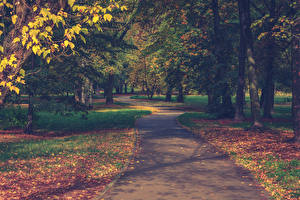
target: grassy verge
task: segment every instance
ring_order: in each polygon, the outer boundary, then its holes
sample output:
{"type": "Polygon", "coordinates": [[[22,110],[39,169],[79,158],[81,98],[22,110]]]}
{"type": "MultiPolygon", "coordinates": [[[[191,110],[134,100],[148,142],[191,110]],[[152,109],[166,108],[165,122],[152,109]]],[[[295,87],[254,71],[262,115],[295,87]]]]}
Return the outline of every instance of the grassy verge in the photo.
{"type": "MultiPolygon", "coordinates": [[[[87,116],[80,113],[68,113],[71,115],[57,115],[53,113],[45,112],[38,112],[36,118],[34,125],[35,131],[43,133],[41,136],[25,135],[20,133],[16,134],[12,129],[10,134],[4,131],[0,134],[0,199],[93,199],[100,192],[102,191],[121,170],[134,152],[134,146],[136,139],[133,128],[137,118],[151,113],[151,111],[125,108],[119,109],[114,108],[110,110],[105,109],[90,111],[87,116]]],[[[22,128],[23,124],[20,122],[26,120],[26,110],[21,108],[11,108],[10,112],[4,109],[1,110],[0,115],[4,116],[0,122],[0,127],[13,128],[22,128]],[[12,120],[9,125],[12,125],[14,120],[19,122],[12,127],[5,124],[8,120],[12,120]]]]}
{"type": "Polygon", "coordinates": [[[82,116],[82,115],[78,113],[74,113],[70,116],[63,116],[45,112],[40,112],[38,115],[38,119],[34,127],[39,130],[46,131],[74,132],[93,131],[97,130],[110,129],[116,129],[133,128],[136,119],[144,115],[150,114],[150,111],[129,109],[120,109],[122,110],[105,111],[99,110],[101,111],[92,111],[87,115],[82,116]]]}
{"type": "MultiPolygon", "coordinates": [[[[63,115],[47,112],[37,112],[34,122],[34,129],[40,131],[73,132],[92,131],[96,130],[109,129],[114,129],[133,128],[136,119],[144,115],[150,114],[152,112],[146,110],[128,109],[124,108],[120,109],[110,110],[104,109],[90,111],[87,115],[83,113],[78,113],[72,112],[67,115],[63,115]]],[[[0,129],[23,128],[26,123],[26,114],[27,110],[23,108],[8,108],[0,110],[0,129]]]]}
{"type": "MultiPolygon", "coordinates": [[[[243,127],[249,126],[250,122],[236,123],[233,121],[228,119],[224,120],[216,120],[214,116],[203,113],[186,113],[178,117],[178,121],[187,128],[191,129],[197,134],[199,134],[219,149],[224,151],[239,164],[249,169],[261,183],[271,194],[274,200],[294,200],[299,199],[300,195],[299,187],[300,171],[300,144],[291,144],[284,142],[288,138],[292,137],[291,125],[289,121],[282,121],[283,116],[279,121],[275,119],[264,122],[267,127],[272,128],[276,128],[276,132],[272,131],[267,131],[263,133],[250,131],[246,131],[243,127]],[[280,120],[283,122],[279,125],[280,120]]],[[[276,114],[282,116],[279,112],[276,114]]]]}
{"type": "Polygon", "coordinates": [[[10,139],[0,142],[0,196],[5,199],[90,199],[94,197],[117,175],[133,153],[133,149],[135,140],[134,132],[131,130],[127,131],[117,131],[103,132],[56,138],[44,138],[36,136],[32,138],[20,139],[23,135],[10,135],[10,139]]]}
{"type": "MultiPolygon", "coordinates": [[[[206,105],[207,105],[208,99],[209,98],[205,95],[186,95],[184,98],[186,106],[187,105],[194,106],[198,107],[198,106],[202,107],[206,105]]],[[[291,102],[291,96],[285,95],[279,95],[274,98],[274,103],[277,104],[290,104],[291,102]]],[[[165,96],[163,95],[155,95],[152,100],[159,101],[165,101],[165,96]]],[[[133,99],[148,99],[148,97],[147,96],[139,95],[138,95],[130,97],[133,99]]],[[[246,103],[249,104],[250,102],[250,97],[248,96],[246,96],[246,103]]],[[[171,100],[172,102],[176,102],[176,96],[173,95],[171,100]]],[[[235,102],[235,98],[233,96],[232,99],[233,103],[235,102]]]]}

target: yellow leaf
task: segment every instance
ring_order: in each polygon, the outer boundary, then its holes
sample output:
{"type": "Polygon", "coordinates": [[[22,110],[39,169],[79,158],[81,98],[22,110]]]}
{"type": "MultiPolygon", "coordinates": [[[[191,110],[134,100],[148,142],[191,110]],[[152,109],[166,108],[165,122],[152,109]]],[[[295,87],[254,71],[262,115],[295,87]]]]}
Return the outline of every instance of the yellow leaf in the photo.
{"type": "Polygon", "coordinates": [[[122,6],[121,9],[121,11],[126,10],[127,10],[127,7],[126,6],[122,6]]]}
{"type": "Polygon", "coordinates": [[[18,16],[16,15],[14,15],[10,18],[12,19],[12,23],[15,24],[17,20],[18,16]]]}
{"type": "Polygon", "coordinates": [[[26,70],[20,69],[19,73],[23,76],[25,76],[25,71],[26,70]]]}
{"type": "Polygon", "coordinates": [[[52,30],[53,29],[49,26],[48,26],[44,29],[48,32],[51,32],[52,30]]]}
{"type": "Polygon", "coordinates": [[[64,46],[67,47],[69,43],[69,41],[67,40],[64,41],[64,46]]]}
{"type": "Polygon", "coordinates": [[[0,23],[0,26],[4,28],[5,27],[4,23],[0,23]]]}
{"type": "Polygon", "coordinates": [[[92,20],[94,22],[92,23],[96,23],[99,19],[99,16],[97,15],[95,15],[92,20]]]}
{"type": "Polygon", "coordinates": [[[68,0],[68,5],[69,3],[70,7],[74,7],[73,6],[75,2],[75,0],[68,0]]]}
{"type": "Polygon", "coordinates": [[[38,50],[40,49],[39,46],[36,45],[32,47],[32,50],[34,54],[37,54],[38,50]]]}
{"type": "Polygon", "coordinates": [[[1,46],[0,44],[0,50],[3,54],[4,50],[3,46],[1,46]]]}
{"type": "Polygon", "coordinates": [[[25,33],[29,31],[29,28],[26,26],[25,25],[22,29],[22,32],[25,33]]]}
{"type": "Polygon", "coordinates": [[[46,60],[48,64],[50,63],[51,59],[49,56],[46,60]]]}
{"type": "Polygon", "coordinates": [[[12,88],[18,95],[20,91],[20,89],[14,86],[12,88]]]}
{"type": "Polygon", "coordinates": [[[14,37],[13,43],[16,43],[20,41],[20,38],[16,37],[15,39],[14,37]]]}
{"type": "Polygon", "coordinates": [[[33,8],[33,12],[35,12],[37,10],[37,6],[34,6],[33,8]]]}
{"type": "Polygon", "coordinates": [[[109,21],[110,22],[112,18],[113,17],[109,14],[105,14],[103,17],[105,21],[109,21]]]}

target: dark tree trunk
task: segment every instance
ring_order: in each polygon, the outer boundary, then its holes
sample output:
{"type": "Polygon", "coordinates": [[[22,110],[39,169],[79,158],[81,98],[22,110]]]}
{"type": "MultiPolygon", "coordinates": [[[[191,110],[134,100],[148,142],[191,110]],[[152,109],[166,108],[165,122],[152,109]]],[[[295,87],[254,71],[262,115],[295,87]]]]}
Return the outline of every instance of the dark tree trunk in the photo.
{"type": "Polygon", "coordinates": [[[234,109],[232,105],[230,88],[226,79],[226,71],[228,67],[226,57],[226,48],[227,48],[224,44],[224,37],[222,31],[221,33],[220,24],[219,5],[218,0],[212,0],[212,7],[214,19],[214,48],[213,52],[216,57],[216,65],[217,71],[215,80],[218,81],[214,85],[214,89],[212,90],[213,94],[213,103],[210,111],[220,114],[220,117],[233,117],[234,113],[234,109]]]}
{"type": "Polygon", "coordinates": [[[120,94],[123,94],[123,84],[120,84],[120,88],[119,86],[120,90],[120,92],[119,90],[120,94]]]}
{"type": "Polygon", "coordinates": [[[116,88],[115,86],[116,94],[120,94],[120,87],[118,85],[116,88]]]}
{"type": "Polygon", "coordinates": [[[169,86],[168,85],[167,89],[165,101],[167,102],[171,102],[172,96],[172,92],[173,88],[169,86]]]}
{"type": "Polygon", "coordinates": [[[126,87],[124,87],[125,91],[124,90],[125,94],[128,94],[128,84],[126,82],[124,86],[126,87]]]}
{"type": "Polygon", "coordinates": [[[134,87],[132,85],[131,90],[131,94],[134,94],[135,90],[134,92],[134,87]]]}
{"type": "MultiPolygon", "coordinates": [[[[299,37],[295,36],[300,34],[300,17],[298,17],[295,21],[295,23],[293,29],[293,71],[292,69],[293,75],[293,87],[292,85],[293,93],[293,106],[292,106],[294,122],[294,136],[293,140],[298,143],[300,143],[300,41],[299,37]]],[[[296,7],[300,8],[299,2],[296,7]]]]}
{"type": "Polygon", "coordinates": [[[108,76],[108,80],[106,90],[106,104],[113,104],[114,100],[113,102],[113,96],[114,80],[114,74],[109,74],[108,76]]]}
{"type": "Polygon", "coordinates": [[[179,83],[178,87],[178,91],[177,102],[182,103],[184,102],[184,100],[183,87],[181,83],[179,83]]]}
{"type": "Polygon", "coordinates": [[[260,108],[263,108],[265,97],[264,98],[265,94],[265,87],[264,85],[261,92],[260,101],[260,108]]]}
{"type": "Polygon", "coordinates": [[[274,68],[275,46],[275,42],[271,34],[275,19],[275,14],[276,2],[275,0],[271,0],[270,9],[270,18],[274,20],[274,21],[268,23],[268,31],[269,33],[267,39],[267,49],[266,47],[267,55],[267,65],[265,68],[265,76],[264,93],[263,114],[263,118],[271,119],[272,118],[272,114],[271,114],[273,106],[274,90],[273,72],[274,68]]]}
{"type": "Polygon", "coordinates": [[[239,60],[239,65],[238,80],[238,84],[236,98],[235,116],[235,120],[244,120],[245,118],[244,112],[245,92],[245,76],[246,56],[246,50],[247,46],[246,41],[245,34],[242,27],[243,27],[241,21],[242,11],[240,7],[239,7],[240,27],[240,41],[239,60]]]}
{"type": "Polygon", "coordinates": [[[241,14],[240,18],[243,31],[246,39],[247,49],[248,68],[249,89],[250,91],[251,111],[253,123],[252,124],[252,128],[261,127],[262,127],[261,119],[260,114],[260,108],[258,92],[258,82],[257,78],[255,60],[253,54],[253,44],[252,33],[250,27],[251,23],[250,10],[249,0],[239,0],[238,3],[239,3],[239,7],[241,10],[240,14],[241,14]]]}

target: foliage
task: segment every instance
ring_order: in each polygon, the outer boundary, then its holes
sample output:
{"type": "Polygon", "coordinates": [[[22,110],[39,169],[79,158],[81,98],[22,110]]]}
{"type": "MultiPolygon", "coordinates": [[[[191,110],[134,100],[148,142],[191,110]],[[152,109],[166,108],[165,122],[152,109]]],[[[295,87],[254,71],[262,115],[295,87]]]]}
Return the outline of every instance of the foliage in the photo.
{"type": "Polygon", "coordinates": [[[84,34],[88,34],[88,29],[96,28],[101,32],[101,24],[112,21],[112,15],[110,14],[116,10],[126,10],[126,6],[121,6],[115,1],[110,1],[110,3],[106,3],[99,1],[94,1],[90,2],[86,1],[82,2],[72,0],[56,2],[50,2],[39,1],[33,2],[19,1],[13,6],[11,1],[1,0],[0,5],[1,11],[0,15],[5,16],[1,24],[2,29],[0,33],[1,38],[0,51],[1,91],[3,92],[8,89],[19,94],[19,90],[14,83],[25,83],[22,79],[25,75],[22,64],[32,52],[37,55],[44,58],[49,63],[55,57],[68,54],[75,53],[75,40],[80,38],[85,42],[84,34]]]}
{"type": "Polygon", "coordinates": [[[19,106],[17,107],[10,106],[12,107],[2,108],[0,111],[0,128],[3,129],[13,128],[24,127],[26,123],[27,118],[26,117],[26,111],[19,106]]]}

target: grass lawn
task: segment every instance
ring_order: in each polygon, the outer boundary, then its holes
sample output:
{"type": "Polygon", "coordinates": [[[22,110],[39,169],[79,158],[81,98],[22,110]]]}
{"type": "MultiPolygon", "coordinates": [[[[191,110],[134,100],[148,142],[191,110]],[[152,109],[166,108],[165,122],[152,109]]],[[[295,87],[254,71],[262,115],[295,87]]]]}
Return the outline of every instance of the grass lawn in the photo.
{"type": "Polygon", "coordinates": [[[14,108],[2,109],[0,112],[0,141],[0,198],[10,199],[92,199],[103,190],[128,162],[134,151],[136,136],[133,129],[136,119],[144,115],[150,114],[151,111],[125,108],[125,104],[122,108],[113,106],[109,108],[90,111],[88,115],[82,115],[82,113],[72,113],[64,116],[46,112],[38,112],[34,127],[39,136],[14,133],[15,128],[21,128],[24,126],[26,117],[26,109],[22,108],[14,108]],[[3,128],[9,129],[14,128],[11,130],[3,130],[3,128]]]}

